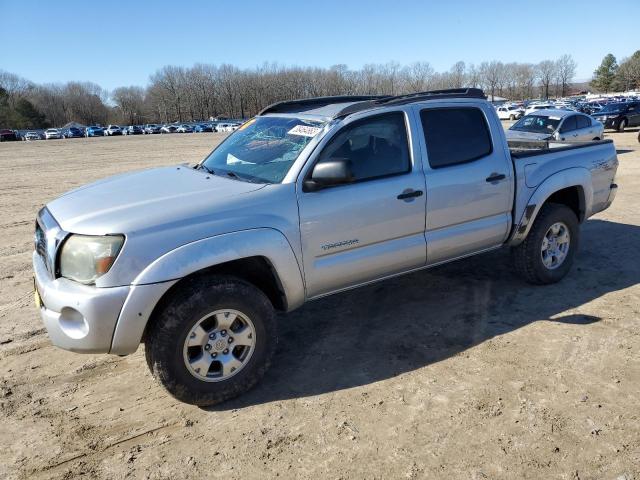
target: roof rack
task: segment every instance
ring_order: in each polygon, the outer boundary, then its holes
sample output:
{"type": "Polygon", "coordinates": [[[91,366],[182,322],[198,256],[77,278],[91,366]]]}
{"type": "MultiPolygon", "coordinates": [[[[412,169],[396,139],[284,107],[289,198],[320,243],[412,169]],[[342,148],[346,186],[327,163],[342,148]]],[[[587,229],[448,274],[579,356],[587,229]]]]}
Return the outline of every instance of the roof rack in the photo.
{"type": "Polygon", "coordinates": [[[262,115],[269,113],[297,113],[306,110],[314,109],[333,104],[341,103],[364,102],[376,100],[381,100],[393,97],[385,96],[363,95],[345,95],[341,96],[328,96],[305,99],[300,99],[278,102],[268,106],[257,114],[262,115]]]}
{"type": "Polygon", "coordinates": [[[332,118],[341,118],[350,114],[376,107],[392,105],[401,105],[420,101],[447,98],[472,98],[487,99],[482,89],[474,88],[457,88],[453,89],[434,90],[395,96],[367,95],[356,95],[328,96],[277,102],[263,109],[257,114],[262,115],[269,113],[297,113],[329,105],[343,103],[350,103],[348,105],[336,113],[332,118]]]}
{"type": "Polygon", "coordinates": [[[482,89],[474,88],[457,88],[455,89],[448,89],[427,91],[395,96],[386,97],[379,99],[357,103],[346,107],[337,113],[333,118],[341,118],[353,113],[379,106],[400,105],[421,101],[448,98],[474,98],[485,99],[487,98],[482,89]]]}

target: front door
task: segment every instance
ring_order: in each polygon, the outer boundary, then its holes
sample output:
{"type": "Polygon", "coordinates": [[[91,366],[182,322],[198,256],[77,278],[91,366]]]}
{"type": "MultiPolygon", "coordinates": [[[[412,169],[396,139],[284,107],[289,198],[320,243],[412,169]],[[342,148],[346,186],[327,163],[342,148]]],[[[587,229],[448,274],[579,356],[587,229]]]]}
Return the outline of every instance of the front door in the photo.
{"type": "Polygon", "coordinates": [[[425,184],[418,151],[409,133],[410,112],[399,110],[369,116],[355,120],[346,125],[328,140],[314,159],[312,166],[304,176],[310,176],[314,164],[339,158],[349,160],[354,180],[346,184],[332,186],[316,191],[305,191],[301,182],[298,186],[298,196],[307,296],[314,297],[423,266],[426,262],[425,225],[425,184]]]}

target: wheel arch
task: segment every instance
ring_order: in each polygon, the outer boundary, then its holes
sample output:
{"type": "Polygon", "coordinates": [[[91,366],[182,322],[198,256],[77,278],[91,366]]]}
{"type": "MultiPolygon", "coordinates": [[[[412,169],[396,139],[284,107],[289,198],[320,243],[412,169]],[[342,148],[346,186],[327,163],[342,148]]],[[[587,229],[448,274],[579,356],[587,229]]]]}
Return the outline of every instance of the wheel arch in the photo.
{"type": "Polygon", "coordinates": [[[553,203],[565,205],[575,213],[580,224],[591,215],[591,207],[593,200],[593,186],[590,172],[584,168],[571,168],[555,174],[545,180],[532,194],[514,230],[509,243],[514,246],[522,242],[529,232],[542,207],[546,204],[553,203]]]}

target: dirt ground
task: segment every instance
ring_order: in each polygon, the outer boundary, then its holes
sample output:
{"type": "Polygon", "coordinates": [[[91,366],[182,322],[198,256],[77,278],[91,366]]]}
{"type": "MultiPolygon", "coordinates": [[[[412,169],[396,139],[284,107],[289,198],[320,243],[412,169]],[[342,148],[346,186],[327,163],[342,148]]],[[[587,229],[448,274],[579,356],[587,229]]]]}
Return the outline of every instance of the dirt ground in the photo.
{"type": "Polygon", "coordinates": [[[582,244],[572,272],[561,284],[545,287],[530,287],[512,273],[507,252],[500,251],[395,279],[311,303],[280,320],[281,340],[272,367],[258,387],[239,399],[208,410],[181,404],[169,397],[148,373],[142,348],[129,357],[74,354],[52,347],[33,304],[31,258],[34,218],[41,205],[73,187],[115,173],[161,165],[199,161],[222,137],[219,133],[2,143],[0,152],[0,479],[121,478],[178,479],[186,478],[413,479],[593,479],[640,480],[640,204],[640,147],[637,130],[622,134],[612,133],[620,158],[618,197],[611,208],[584,224],[582,244]]]}

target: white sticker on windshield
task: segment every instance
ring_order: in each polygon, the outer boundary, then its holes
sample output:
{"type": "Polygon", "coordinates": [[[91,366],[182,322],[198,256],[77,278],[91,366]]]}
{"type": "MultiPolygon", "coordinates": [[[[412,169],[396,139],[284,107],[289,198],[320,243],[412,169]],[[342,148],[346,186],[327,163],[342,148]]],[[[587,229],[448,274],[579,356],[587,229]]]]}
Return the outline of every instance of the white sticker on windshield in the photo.
{"type": "Polygon", "coordinates": [[[560,120],[561,118],[562,117],[552,116],[547,117],[552,120],[560,120]]]}
{"type": "Polygon", "coordinates": [[[323,129],[320,127],[315,127],[304,125],[297,125],[286,133],[288,134],[309,137],[313,137],[319,133],[323,129]]]}

